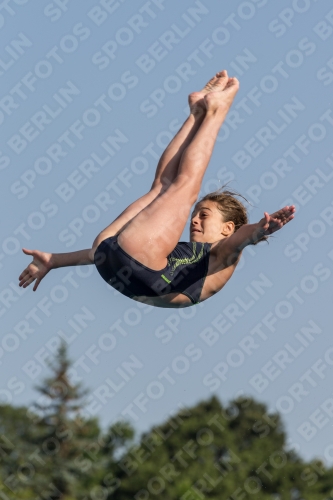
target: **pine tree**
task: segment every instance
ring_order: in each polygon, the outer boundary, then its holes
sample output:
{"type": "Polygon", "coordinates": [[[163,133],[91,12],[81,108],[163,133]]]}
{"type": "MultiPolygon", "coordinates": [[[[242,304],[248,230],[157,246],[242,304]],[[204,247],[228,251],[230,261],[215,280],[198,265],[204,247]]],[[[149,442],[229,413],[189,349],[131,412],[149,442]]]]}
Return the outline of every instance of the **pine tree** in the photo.
{"type": "MultiPolygon", "coordinates": [[[[43,396],[38,398],[38,403],[34,403],[28,411],[21,411],[20,416],[14,409],[10,409],[20,422],[19,428],[23,429],[20,436],[11,435],[11,441],[16,451],[9,452],[10,445],[7,443],[7,456],[2,469],[4,480],[8,484],[7,491],[9,498],[32,498],[36,500],[78,500],[82,498],[87,498],[87,486],[96,484],[94,473],[99,466],[98,459],[94,460],[91,450],[96,450],[96,443],[101,432],[96,418],[82,418],[81,414],[85,406],[85,397],[89,391],[82,389],[81,384],[74,385],[70,382],[68,374],[71,364],[67,357],[66,346],[63,342],[53,362],[47,362],[53,374],[35,388],[43,396]]],[[[2,419],[5,413],[3,408],[1,415],[2,419]]]]}
{"type": "Polygon", "coordinates": [[[64,342],[60,347],[54,362],[49,362],[49,366],[53,373],[51,377],[46,378],[43,383],[35,388],[43,397],[43,402],[33,404],[39,416],[34,423],[34,433],[31,441],[40,451],[41,461],[33,481],[33,490],[43,497],[46,493],[53,500],[59,500],[84,497],[85,493],[81,487],[92,481],[95,467],[92,461],[87,458],[89,450],[95,446],[95,442],[100,434],[100,430],[97,419],[82,419],[80,415],[85,407],[85,397],[89,391],[83,388],[81,383],[73,385],[70,381],[68,373],[72,363],[67,357],[67,349],[64,342]]]}

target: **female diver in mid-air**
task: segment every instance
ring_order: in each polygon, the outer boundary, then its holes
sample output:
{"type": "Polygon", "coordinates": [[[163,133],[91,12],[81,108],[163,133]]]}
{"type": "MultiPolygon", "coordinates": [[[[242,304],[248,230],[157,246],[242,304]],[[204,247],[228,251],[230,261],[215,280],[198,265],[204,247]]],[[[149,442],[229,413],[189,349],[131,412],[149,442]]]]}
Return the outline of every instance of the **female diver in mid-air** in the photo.
{"type": "Polygon", "coordinates": [[[245,206],[229,191],[220,191],[206,195],[194,208],[191,216],[190,233],[190,243],[178,242],[194,204],[199,194],[203,177],[210,160],[218,133],[225,119],[239,88],[239,81],[235,78],[228,78],[227,71],[222,71],[210,80],[203,90],[189,95],[190,115],[164,152],[157,166],[154,182],[149,192],[129,206],[125,211],[97,236],[91,249],[59,254],[23,249],[24,253],[33,257],[33,262],[19,275],[20,286],[26,287],[36,280],[33,288],[34,292],[46,274],[56,268],[94,263],[103,279],[127,297],[158,307],[185,307],[206,300],[222,289],[232,275],[240,259],[242,250],[249,244],[255,244],[281,228],[294,217],[295,206],[287,206],[271,215],[265,212],[263,219],[254,224],[248,224],[245,206]]]}

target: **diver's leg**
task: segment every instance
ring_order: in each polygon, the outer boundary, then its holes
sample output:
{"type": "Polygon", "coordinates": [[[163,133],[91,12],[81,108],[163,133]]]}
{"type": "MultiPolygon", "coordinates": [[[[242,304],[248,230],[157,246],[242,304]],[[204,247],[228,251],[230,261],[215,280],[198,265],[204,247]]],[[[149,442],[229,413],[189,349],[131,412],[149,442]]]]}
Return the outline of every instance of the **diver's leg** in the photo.
{"type": "Polygon", "coordinates": [[[206,113],[206,106],[204,101],[204,97],[215,89],[223,89],[227,83],[228,79],[227,71],[223,70],[215,75],[204,87],[201,91],[191,93],[188,98],[190,110],[190,115],[182,127],[174,138],[167,147],[161,157],[157,166],[155,177],[152,188],[158,187],[163,191],[169,187],[176,178],[181,158],[185,150],[193,139],[201,124],[206,113]]]}
{"type": "Polygon", "coordinates": [[[170,186],[177,176],[180,160],[183,153],[194,137],[203,121],[206,111],[204,97],[215,88],[222,86],[223,88],[228,80],[227,71],[222,71],[212,78],[201,91],[190,94],[189,98],[190,114],[186,121],[167,147],[160,159],[158,163],[153,183],[150,191],[131,204],[108,226],[96,237],[93,243],[93,249],[96,249],[99,244],[105,239],[122,231],[129,222],[158,196],[170,186]]]}
{"type": "Polygon", "coordinates": [[[158,270],[165,267],[167,257],[177,244],[186,224],[192,205],[196,200],[200,190],[202,180],[212,154],[217,135],[231,106],[239,87],[237,79],[229,79],[223,90],[213,91],[205,96],[207,112],[197,133],[183,153],[176,178],[169,188],[156,198],[133,219],[129,223],[119,236],[118,241],[122,248],[135,259],[152,269],[158,270]]]}

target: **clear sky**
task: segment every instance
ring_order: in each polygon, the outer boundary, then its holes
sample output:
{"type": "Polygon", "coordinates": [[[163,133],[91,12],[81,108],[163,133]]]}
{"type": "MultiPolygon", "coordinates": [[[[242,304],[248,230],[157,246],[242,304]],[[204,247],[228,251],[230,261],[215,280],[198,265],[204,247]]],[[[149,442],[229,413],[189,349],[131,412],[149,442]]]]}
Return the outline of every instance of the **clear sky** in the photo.
{"type": "MultiPolygon", "coordinates": [[[[53,355],[62,337],[67,342],[69,355],[74,362],[73,381],[80,381],[91,390],[86,415],[98,416],[103,427],[121,418],[127,418],[139,432],[159,423],[183,405],[191,406],[216,394],[224,404],[241,394],[249,395],[281,414],[292,446],[306,459],[319,457],[330,465],[333,461],[333,377],[332,308],[333,254],[332,232],[333,220],[333,104],[333,9],[329,1],[303,0],[214,2],[187,0],[181,2],[104,0],[79,2],[59,0],[38,5],[30,1],[9,0],[0,4],[0,75],[1,79],[0,118],[1,135],[0,162],[2,219],[0,258],[1,287],[0,400],[15,405],[30,405],[38,396],[34,388],[49,372],[44,359],[53,355]],[[52,252],[68,252],[90,247],[96,235],[130,203],[149,189],[159,155],[186,116],[187,94],[200,88],[217,72],[225,68],[240,80],[240,91],[220,135],[202,187],[203,195],[228,182],[251,201],[250,222],[259,221],[264,211],[272,212],[286,204],[297,204],[296,219],[267,243],[246,250],[235,275],[220,294],[200,305],[181,310],[146,308],[115,292],[102,281],[94,266],[56,270],[48,275],[35,293],[17,288],[18,276],[30,261],[21,251],[22,246],[52,252]]],[[[182,238],[188,241],[188,226],[182,238]]]]}

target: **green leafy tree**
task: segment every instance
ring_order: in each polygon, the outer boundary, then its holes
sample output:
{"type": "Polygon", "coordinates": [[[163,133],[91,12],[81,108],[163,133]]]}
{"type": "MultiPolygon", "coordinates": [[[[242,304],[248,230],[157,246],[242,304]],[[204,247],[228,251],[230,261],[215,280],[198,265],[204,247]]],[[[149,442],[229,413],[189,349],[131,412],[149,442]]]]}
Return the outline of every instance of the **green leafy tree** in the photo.
{"type": "Polygon", "coordinates": [[[22,490],[19,498],[17,494],[18,490],[18,484],[25,481],[25,479],[29,473],[28,464],[33,461],[33,458],[29,460],[29,456],[32,451],[31,447],[29,443],[31,428],[31,421],[27,414],[27,409],[24,407],[18,407],[14,408],[7,404],[0,406],[0,499],[8,500],[9,499],[28,499],[32,498],[30,491],[22,490]]]}
{"type": "Polygon", "coordinates": [[[97,418],[84,418],[84,412],[88,391],[70,382],[69,371],[72,365],[67,357],[66,346],[62,344],[53,362],[49,364],[52,374],[37,387],[40,396],[32,408],[14,408],[9,405],[0,406],[0,500],[214,500],[333,500],[333,469],[327,469],[318,459],[307,463],[286,446],[286,435],[281,418],[277,413],[268,414],[266,406],[250,398],[238,398],[224,407],[215,396],[190,408],[182,408],[178,413],[136,440],[131,425],[122,421],[114,423],[102,434],[97,418]]]}
{"type": "Polygon", "coordinates": [[[193,408],[180,411],[176,416],[142,436],[139,443],[131,446],[118,463],[119,488],[109,496],[109,500],[146,500],[150,499],[169,500],[201,500],[205,499],[242,500],[321,500],[333,498],[333,479],[332,470],[327,470],[319,463],[305,464],[296,453],[286,449],[286,436],[280,416],[276,414],[268,415],[266,406],[255,401],[251,398],[238,398],[225,407],[214,397],[210,400],[200,403],[193,408]]]}

